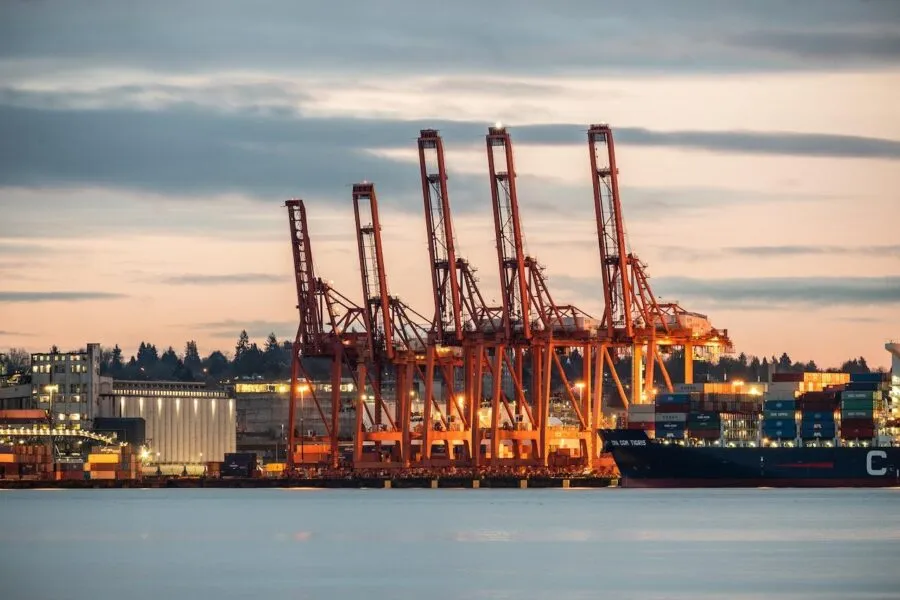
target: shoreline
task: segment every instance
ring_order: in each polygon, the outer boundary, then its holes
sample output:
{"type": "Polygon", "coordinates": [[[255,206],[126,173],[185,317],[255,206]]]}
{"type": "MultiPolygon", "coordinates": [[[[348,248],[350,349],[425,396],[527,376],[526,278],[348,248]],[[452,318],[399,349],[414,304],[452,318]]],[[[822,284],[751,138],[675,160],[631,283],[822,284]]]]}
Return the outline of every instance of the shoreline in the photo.
{"type": "Polygon", "coordinates": [[[600,488],[615,487],[618,482],[617,478],[603,477],[525,477],[493,476],[476,478],[468,477],[362,477],[336,478],[208,478],[145,478],[138,480],[0,480],[0,489],[10,490],[47,489],[145,489],[149,488],[184,489],[212,488],[217,489],[313,488],[322,489],[486,489],[569,488],[600,488]]]}

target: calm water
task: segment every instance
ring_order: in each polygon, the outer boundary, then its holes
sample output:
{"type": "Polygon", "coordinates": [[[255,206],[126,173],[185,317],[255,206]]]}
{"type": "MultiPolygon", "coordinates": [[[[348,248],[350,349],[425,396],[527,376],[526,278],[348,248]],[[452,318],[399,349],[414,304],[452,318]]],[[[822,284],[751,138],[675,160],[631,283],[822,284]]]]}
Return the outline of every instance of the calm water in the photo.
{"type": "Polygon", "coordinates": [[[308,598],[473,599],[675,599],[722,598],[851,599],[900,598],[900,490],[480,490],[170,490],[0,491],[0,598],[11,600],[303,599],[308,598]]]}

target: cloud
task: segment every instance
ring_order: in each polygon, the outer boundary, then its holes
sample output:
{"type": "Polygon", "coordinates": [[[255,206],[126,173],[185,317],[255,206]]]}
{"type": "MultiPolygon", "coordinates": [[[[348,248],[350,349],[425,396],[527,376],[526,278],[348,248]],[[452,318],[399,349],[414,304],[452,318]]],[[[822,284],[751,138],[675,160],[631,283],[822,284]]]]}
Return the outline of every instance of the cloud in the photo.
{"type": "Polygon", "coordinates": [[[207,332],[211,337],[232,339],[236,340],[242,330],[246,330],[251,340],[261,345],[269,334],[274,332],[280,341],[293,340],[298,326],[297,322],[282,321],[251,320],[247,321],[229,319],[220,321],[191,324],[189,327],[207,332]]]}
{"type": "MultiPolygon", "coordinates": [[[[881,277],[807,277],[706,279],[687,277],[654,277],[649,282],[658,300],[684,300],[683,304],[688,308],[701,304],[709,308],[739,308],[752,310],[806,307],[853,306],[888,306],[900,304],[900,276],[881,277]]],[[[601,283],[599,278],[581,278],[557,275],[552,278],[551,286],[594,299],[599,292],[601,283]]]]}
{"type": "MultiPolygon", "coordinates": [[[[127,188],[161,194],[204,195],[235,193],[271,201],[299,195],[333,198],[353,182],[365,179],[376,181],[384,204],[419,203],[420,183],[416,166],[372,154],[370,148],[413,148],[420,128],[437,127],[448,143],[462,142],[470,144],[484,138],[485,123],[469,122],[263,116],[242,111],[226,114],[184,106],[157,111],[113,110],[41,110],[0,105],[0,186],[38,187],[85,186],[127,188]]],[[[819,156],[900,158],[900,141],[848,136],[741,132],[653,132],[643,129],[621,128],[614,131],[626,143],[683,147],[735,153],[808,154],[819,156]]],[[[518,126],[510,131],[517,143],[584,144],[586,124],[518,126]]],[[[457,174],[453,174],[454,204],[462,207],[484,201],[484,175],[457,174]]]]}
{"type": "Polygon", "coordinates": [[[173,285],[217,285],[243,283],[266,283],[281,282],[285,280],[284,276],[261,273],[233,273],[231,274],[186,274],[167,277],[161,280],[161,283],[173,285]]]}
{"type": "Polygon", "coordinates": [[[855,256],[900,258],[900,245],[866,246],[801,245],[784,245],[782,246],[750,246],[724,247],[713,250],[701,250],[688,246],[658,246],[657,249],[664,254],[690,261],[723,259],[736,256],[741,256],[759,258],[772,258],[806,256],[855,256]]]}
{"type": "Polygon", "coordinates": [[[13,331],[0,330],[0,335],[3,335],[19,337],[33,337],[38,334],[33,333],[13,331]]]}
{"type": "Polygon", "coordinates": [[[52,291],[46,292],[36,291],[32,292],[26,291],[0,291],[0,303],[21,303],[44,302],[66,301],[70,302],[125,298],[125,294],[93,291],[52,291]]]}
{"type": "Polygon", "coordinates": [[[657,296],[699,299],[713,301],[722,305],[747,303],[769,303],[774,306],[801,305],[824,307],[835,305],[867,306],[900,304],[900,276],[881,277],[805,277],[706,279],[684,277],[657,277],[650,282],[657,296]]]}
{"type": "Polygon", "coordinates": [[[154,71],[204,72],[226,67],[245,71],[368,72],[374,64],[385,74],[488,71],[547,73],[572,72],[598,73],[626,69],[681,71],[767,70],[893,64],[896,58],[891,30],[900,19],[900,12],[893,1],[806,0],[741,2],[737,0],[684,0],[676,5],[666,0],[643,0],[620,4],[612,12],[589,0],[572,1],[557,5],[500,0],[489,3],[468,0],[424,6],[414,0],[388,0],[376,4],[362,3],[349,12],[341,3],[299,4],[285,0],[267,0],[261,6],[211,0],[195,0],[188,11],[177,1],[127,6],[113,0],[99,0],[91,3],[7,2],[0,4],[0,58],[37,63],[53,61],[46,69],[60,69],[60,63],[89,64],[111,68],[126,65],[154,71]]]}
{"type": "Polygon", "coordinates": [[[53,252],[56,250],[47,246],[39,244],[12,242],[7,239],[0,238],[0,257],[26,255],[31,256],[53,252]]]}

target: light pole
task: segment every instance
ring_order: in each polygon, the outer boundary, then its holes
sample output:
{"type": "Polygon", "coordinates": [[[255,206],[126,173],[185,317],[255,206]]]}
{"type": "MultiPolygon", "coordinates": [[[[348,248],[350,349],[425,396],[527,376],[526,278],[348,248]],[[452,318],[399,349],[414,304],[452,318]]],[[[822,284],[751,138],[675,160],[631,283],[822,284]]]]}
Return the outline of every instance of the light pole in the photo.
{"type": "Polygon", "coordinates": [[[308,384],[301,384],[298,386],[300,394],[300,430],[301,428],[300,436],[301,464],[304,463],[304,439],[305,435],[304,422],[304,395],[308,388],[308,384]]]}
{"type": "Polygon", "coordinates": [[[44,387],[45,391],[49,392],[49,407],[48,411],[50,426],[52,430],[53,427],[53,410],[52,406],[53,398],[53,394],[58,391],[58,384],[49,384],[44,387]]]}

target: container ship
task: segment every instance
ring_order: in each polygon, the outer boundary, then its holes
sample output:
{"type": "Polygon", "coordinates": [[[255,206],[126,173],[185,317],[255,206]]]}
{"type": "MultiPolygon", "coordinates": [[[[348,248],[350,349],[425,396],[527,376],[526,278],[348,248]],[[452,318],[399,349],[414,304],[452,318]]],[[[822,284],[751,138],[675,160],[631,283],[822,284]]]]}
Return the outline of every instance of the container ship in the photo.
{"type": "Polygon", "coordinates": [[[757,386],[748,394],[708,394],[683,385],[677,393],[658,394],[652,404],[632,406],[625,427],[599,430],[606,451],[611,453],[621,474],[621,487],[900,487],[900,449],[897,412],[900,407],[900,380],[885,373],[837,374],[777,374],[764,392],[757,386]],[[846,381],[828,382],[829,377],[846,381]]]}

